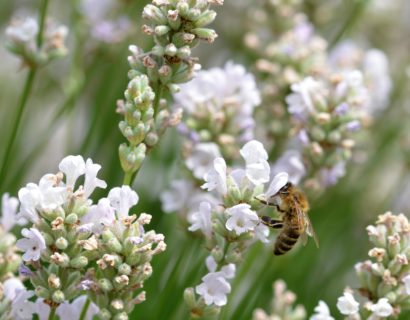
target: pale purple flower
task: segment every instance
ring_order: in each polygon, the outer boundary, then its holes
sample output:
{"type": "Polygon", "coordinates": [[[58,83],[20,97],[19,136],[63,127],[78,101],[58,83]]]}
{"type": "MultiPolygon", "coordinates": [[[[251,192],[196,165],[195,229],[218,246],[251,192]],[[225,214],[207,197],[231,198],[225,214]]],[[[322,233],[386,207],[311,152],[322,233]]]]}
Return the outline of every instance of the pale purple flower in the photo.
{"type": "Polygon", "coordinates": [[[337,303],[337,307],[342,314],[348,316],[357,314],[359,310],[359,303],[354,299],[353,295],[349,292],[345,291],[343,296],[339,297],[337,303]]]}
{"type": "Polygon", "coordinates": [[[334,318],[330,315],[330,311],[327,305],[324,301],[319,301],[318,305],[314,308],[315,314],[310,317],[310,320],[334,320],[334,318]]]}
{"type": "Polygon", "coordinates": [[[190,216],[189,215],[188,219],[191,224],[191,226],[187,229],[190,231],[194,231],[201,230],[206,236],[210,236],[212,233],[212,225],[211,216],[212,210],[211,206],[212,205],[207,202],[201,202],[199,206],[199,210],[195,212],[190,216]]]}
{"type": "Polygon", "coordinates": [[[3,229],[7,232],[11,230],[14,226],[16,223],[23,224],[24,224],[25,220],[21,219],[18,222],[17,215],[17,208],[18,210],[19,203],[18,199],[14,197],[10,197],[8,193],[4,193],[2,197],[2,207],[1,214],[0,223],[3,227],[3,229]]]}
{"type": "Polygon", "coordinates": [[[221,156],[218,145],[211,143],[200,143],[195,145],[191,153],[185,161],[187,168],[190,169],[194,176],[199,179],[203,179],[204,175],[210,170],[212,169],[214,159],[221,156]]]}
{"type": "Polygon", "coordinates": [[[107,185],[106,182],[97,178],[98,171],[102,168],[99,164],[94,164],[92,160],[91,159],[87,159],[85,167],[85,172],[84,191],[84,195],[87,199],[97,187],[102,188],[106,188],[107,185]]]}
{"type": "Polygon", "coordinates": [[[346,129],[351,132],[355,132],[360,130],[361,128],[361,122],[358,120],[353,120],[347,123],[346,124],[346,129]]]}
{"type": "Polygon", "coordinates": [[[270,167],[267,161],[268,155],[262,143],[256,140],[252,140],[247,143],[241,148],[240,153],[244,159],[246,163],[246,175],[249,180],[256,185],[260,185],[269,181],[270,167]]]}
{"type": "Polygon", "coordinates": [[[336,165],[330,168],[325,168],[321,169],[319,173],[323,186],[328,187],[326,186],[331,186],[337,183],[338,180],[345,175],[346,171],[345,170],[345,162],[338,162],[336,165]]]}
{"type": "MultiPolygon", "coordinates": [[[[60,318],[60,320],[67,320],[78,319],[85,303],[87,299],[87,295],[83,295],[70,302],[72,303],[65,302],[60,305],[57,310],[57,314],[60,318]]],[[[94,316],[99,312],[99,309],[92,301],[88,308],[86,315],[84,319],[92,320],[94,316]]]]}
{"type": "Polygon", "coordinates": [[[116,187],[110,190],[108,197],[111,206],[116,209],[118,218],[123,218],[129,215],[129,209],[138,203],[139,199],[137,193],[128,186],[125,185],[121,187],[116,187]]]}
{"type": "Polygon", "coordinates": [[[26,267],[23,263],[19,265],[18,271],[19,275],[23,276],[24,277],[30,277],[34,275],[34,274],[27,266],[26,267]]]}
{"type": "Polygon", "coordinates": [[[32,302],[27,299],[29,299],[34,296],[34,291],[27,291],[24,289],[20,289],[22,290],[17,290],[16,295],[13,301],[12,302],[12,307],[11,305],[12,310],[11,313],[13,317],[13,319],[20,320],[31,320],[33,316],[34,313],[36,312],[35,303],[32,302]]]}
{"type": "Polygon", "coordinates": [[[221,274],[220,272],[212,272],[205,275],[202,279],[202,283],[196,287],[196,292],[203,297],[206,305],[214,304],[218,306],[226,305],[227,301],[227,295],[231,290],[231,286],[221,274]]]}
{"type": "Polygon", "coordinates": [[[200,187],[209,191],[216,190],[224,196],[227,192],[227,187],[226,178],[227,180],[226,171],[226,161],[222,158],[216,158],[213,162],[213,168],[203,176],[206,183],[200,187]]]}
{"type": "Polygon", "coordinates": [[[245,232],[253,230],[258,223],[259,219],[256,213],[252,210],[250,204],[242,203],[226,209],[225,211],[229,217],[226,223],[226,228],[230,231],[235,231],[236,234],[239,235],[245,232]]]}
{"type": "Polygon", "coordinates": [[[16,292],[17,294],[18,290],[22,290],[26,288],[24,286],[20,279],[16,278],[10,278],[3,282],[3,291],[4,295],[8,300],[13,301],[16,296],[16,292]]]}
{"type": "Polygon", "coordinates": [[[85,162],[82,156],[80,155],[75,156],[71,155],[70,155],[62,159],[62,160],[59,165],[59,170],[65,174],[66,178],[66,184],[68,188],[74,189],[75,184],[78,178],[79,177],[85,173],[85,162]]]}
{"type": "Polygon", "coordinates": [[[36,261],[40,259],[41,251],[46,250],[46,245],[45,240],[41,233],[37,229],[33,228],[28,229],[24,228],[21,232],[25,238],[18,240],[16,244],[17,248],[18,248],[25,252],[22,257],[24,261],[36,261]]]}
{"type": "Polygon", "coordinates": [[[343,102],[334,109],[334,113],[340,116],[346,115],[349,110],[349,105],[347,103],[343,102]]]}
{"type": "Polygon", "coordinates": [[[295,150],[287,150],[275,163],[271,169],[271,173],[276,175],[281,172],[287,172],[289,176],[289,181],[297,185],[306,174],[306,169],[303,163],[302,157],[299,151],[295,150]]]}
{"type": "Polygon", "coordinates": [[[205,263],[209,272],[215,272],[217,268],[217,264],[213,256],[211,255],[210,255],[206,258],[205,263]]]}

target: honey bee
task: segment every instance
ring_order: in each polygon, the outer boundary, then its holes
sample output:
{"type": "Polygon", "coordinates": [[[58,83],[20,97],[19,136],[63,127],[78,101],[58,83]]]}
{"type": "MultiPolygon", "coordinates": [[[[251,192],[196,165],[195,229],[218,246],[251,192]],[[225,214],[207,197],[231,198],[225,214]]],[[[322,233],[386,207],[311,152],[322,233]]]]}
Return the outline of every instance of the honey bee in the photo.
{"type": "Polygon", "coordinates": [[[276,229],[282,229],[278,236],[274,246],[274,254],[278,256],[290,251],[300,237],[304,245],[307,243],[307,235],[312,236],[318,248],[319,244],[318,240],[307,213],[309,209],[309,203],[304,193],[293,185],[293,184],[289,182],[280,189],[277,193],[266,200],[256,199],[269,206],[274,206],[282,215],[282,220],[276,220],[266,216],[261,216],[261,222],[270,227],[276,229]]]}

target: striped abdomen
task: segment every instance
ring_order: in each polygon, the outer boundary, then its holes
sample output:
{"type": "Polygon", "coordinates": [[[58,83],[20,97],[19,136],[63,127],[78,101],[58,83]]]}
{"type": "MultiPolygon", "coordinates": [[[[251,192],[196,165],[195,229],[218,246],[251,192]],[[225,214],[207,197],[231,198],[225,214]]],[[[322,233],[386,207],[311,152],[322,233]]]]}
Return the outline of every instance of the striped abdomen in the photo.
{"type": "Polygon", "coordinates": [[[286,226],[278,236],[275,243],[274,250],[274,254],[276,255],[280,255],[284,254],[290,250],[292,249],[292,248],[296,243],[301,233],[299,228],[296,224],[296,226],[286,226]]]}

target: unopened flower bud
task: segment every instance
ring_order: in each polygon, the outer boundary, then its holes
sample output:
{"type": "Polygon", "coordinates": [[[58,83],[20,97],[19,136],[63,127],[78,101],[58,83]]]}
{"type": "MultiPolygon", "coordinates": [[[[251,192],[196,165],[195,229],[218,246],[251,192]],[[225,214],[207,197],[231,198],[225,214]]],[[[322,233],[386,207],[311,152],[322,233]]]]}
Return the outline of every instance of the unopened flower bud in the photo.
{"type": "Polygon", "coordinates": [[[114,320],[128,320],[129,318],[127,313],[123,312],[120,313],[115,315],[113,319],[114,320]]]}
{"type": "Polygon", "coordinates": [[[86,267],[88,263],[88,259],[84,256],[80,256],[75,258],[70,261],[70,266],[74,268],[82,268],[86,267]]]}
{"type": "Polygon", "coordinates": [[[170,28],[168,26],[164,25],[160,25],[155,27],[154,31],[157,36],[162,36],[167,34],[170,30],[170,28]]]}
{"type": "Polygon", "coordinates": [[[59,237],[55,242],[56,247],[61,250],[65,250],[68,246],[68,243],[66,239],[62,237],[59,237]]]}
{"type": "Polygon", "coordinates": [[[184,291],[184,300],[189,308],[191,309],[195,307],[196,306],[196,302],[195,293],[193,288],[186,288],[184,291]]]}
{"type": "Polygon", "coordinates": [[[197,28],[200,28],[208,25],[214,21],[217,15],[215,11],[211,10],[206,10],[206,11],[199,15],[194,24],[197,28]]]}
{"type": "Polygon", "coordinates": [[[130,275],[132,271],[131,267],[128,264],[124,263],[122,264],[118,267],[118,272],[121,274],[126,275],[130,275]]]}
{"type": "Polygon", "coordinates": [[[36,296],[37,296],[44,299],[49,299],[50,297],[50,293],[48,289],[42,286],[36,286],[35,288],[35,292],[36,296]]]}
{"type": "Polygon", "coordinates": [[[124,303],[123,301],[119,299],[116,299],[111,302],[111,307],[116,310],[123,310],[124,308],[124,303]]]}
{"type": "Polygon", "coordinates": [[[216,38],[218,36],[215,30],[206,28],[195,28],[190,31],[201,39],[204,40],[205,40],[210,43],[212,43],[216,38]]]}
{"type": "Polygon", "coordinates": [[[61,286],[61,282],[59,277],[58,276],[54,274],[50,274],[48,278],[48,284],[50,288],[57,289],[61,286]]]}
{"type": "Polygon", "coordinates": [[[77,223],[78,221],[78,215],[76,213],[72,213],[68,215],[65,219],[65,223],[68,224],[72,225],[77,223]]]}
{"type": "Polygon", "coordinates": [[[113,286],[109,280],[105,278],[101,278],[103,279],[99,279],[98,284],[102,291],[103,290],[104,292],[108,292],[112,290],[113,290],[113,286]]]}
{"type": "Polygon", "coordinates": [[[143,15],[143,18],[150,20],[155,23],[161,25],[166,25],[167,21],[167,19],[160,9],[153,5],[149,4],[144,7],[142,17],[143,15]]]}
{"type": "Polygon", "coordinates": [[[149,132],[145,138],[144,142],[145,142],[147,146],[151,147],[155,146],[158,142],[159,138],[157,134],[154,132],[149,132]]]}
{"type": "Polygon", "coordinates": [[[64,293],[60,290],[55,291],[52,295],[52,299],[54,302],[59,304],[64,302],[65,301],[65,297],[64,293]]]}

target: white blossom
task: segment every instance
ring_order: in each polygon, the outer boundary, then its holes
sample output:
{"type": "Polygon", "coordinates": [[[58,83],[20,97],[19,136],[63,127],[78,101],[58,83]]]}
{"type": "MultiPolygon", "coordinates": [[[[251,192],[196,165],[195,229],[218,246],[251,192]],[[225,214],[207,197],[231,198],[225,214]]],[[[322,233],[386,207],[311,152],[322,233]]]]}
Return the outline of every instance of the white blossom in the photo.
{"type": "Polygon", "coordinates": [[[110,200],[106,198],[101,198],[96,205],[92,205],[89,209],[87,213],[81,218],[81,222],[82,226],[89,226],[89,229],[98,234],[102,232],[103,227],[112,225],[116,218],[115,216],[115,212],[114,208],[110,205],[110,200]]]}
{"type": "Polygon", "coordinates": [[[250,204],[242,203],[226,209],[226,213],[230,216],[226,222],[226,228],[230,231],[234,230],[237,235],[239,235],[245,232],[253,230],[259,221],[259,219],[256,213],[249,208],[251,208],[250,204]]]}
{"type": "Polygon", "coordinates": [[[307,77],[298,83],[292,84],[291,89],[292,93],[287,96],[285,100],[288,106],[288,111],[293,115],[298,118],[304,119],[307,115],[315,112],[315,108],[314,101],[311,97],[318,92],[320,93],[323,89],[321,83],[315,80],[311,77],[307,77]]]}
{"type": "Polygon", "coordinates": [[[193,183],[188,180],[175,180],[171,182],[171,188],[161,194],[160,197],[162,204],[162,210],[167,213],[175,212],[182,209],[187,206],[187,204],[193,193],[194,187],[193,183]]]}
{"type": "Polygon", "coordinates": [[[202,279],[202,283],[196,287],[196,292],[203,297],[207,305],[216,304],[214,305],[221,306],[226,305],[227,301],[227,295],[231,290],[231,286],[226,280],[220,272],[212,272],[205,275],[202,279]]]}
{"type": "Polygon", "coordinates": [[[25,238],[18,240],[16,244],[17,248],[18,248],[25,252],[22,257],[24,261],[29,261],[31,260],[36,261],[40,259],[41,251],[46,249],[46,245],[45,240],[41,233],[37,229],[33,228],[28,229],[24,228],[21,232],[25,238]]]}
{"type": "Polygon", "coordinates": [[[6,280],[3,284],[3,291],[5,296],[8,300],[13,301],[18,291],[26,288],[24,286],[20,279],[14,277],[6,280]]]}
{"type": "Polygon", "coordinates": [[[267,191],[266,191],[264,195],[266,200],[267,199],[277,194],[281,188],[285,186],[288,182],[289,181],[289,177],[288,173],[284,172],[279,172],[279,173],[275,175],[270,184],[267,191]]]}
{"type": "Polygon", "coordinates": [[[339,297],[337,303],[337,307],[342,314],[345,315],[356,315],[359,310],[359,303],[354,299],[353,295],[349,292],[345,291],[343,296],[339,297]]]}
{"type": "Polygon", "coordinates": [[[33,296],[34,296],[34,291],[27,291],[24,289],[20,290],[17,290],[16,295],[13,301],[12,302],[12,313],[13,319],[18,320],[31,320],[36,310],[35,305],[34,303],[28,300],[29,299],[33,296]]]}
{"type": "Polygon", "coordinates": [[[11,24],[11,25],[7,27],[5,33],[8,38],[12,41],[20,43],[29,42],[33,42],[38,32],[39,28],[37,21],[34,18],[28,17],[24,19],[14,19],[11,24]]]}
{"type": "Polygon", "coordinates": [[[66,184],[68,188],[74,189],[75,184],[78,178],[79,177],[85,173],[85,162],[82,156],[80,155],[75,156],[71,155],[70,155],[62,159],[62,160],[59,165],[59,170],[65,174],[66,178],[66,184]]]}
{"type": "MultiPolygon", "coordinates": [[[[72,303],[65,302],[60,305],[57,310],[57,314],[60,318],[60,320],[66,320],[79,319],[80,314],[87,299],[87,295],[83,295],[70,302],[72,303]]],[[[88,308],[86,315],[84,319],[88,320],[92,320],[93,318],[99,311],[98,307],[92,302],[91,303],[88,308]]]]}
{"type": "Polygon", "coordinates": [[[209,191],[216,190],[220,193],[224,195],[227,193],[226,172],[226,161],[222,158],[216,158],[213,162],[213,168],[204,175],[204,179],[206,183],[200,187],[209,191]]]}
{"type": "Polygon", "coordinates": [[[24,224],[25,221],[21,219],[18,222],[17,215],[17,211],[19,204],[19,203],[18,199],[14,197],[10,197],[8,193],[4,193],[2,197],[2,204],[1,209],[2,207],[1,214],[0,223],[3,227],[3,229],[7,232],[11,230],[14,226],[16,223],[23,224],[24,224]]]}
{"type": "Polygon", "coordinates": [[[260,185],[269,181],[270,167],[267,161],[268,155],[262,143],[256,140],[252,140],[247,143],[241,148],[240,153],[244,159],[246,163],[246,175],[250,181],[256,185],[260,185]]]}
{"type": "Polygon", "coordinates": [[[186,165],[192,172],[195,177],[201,180],[207,172],[212,169],[214,159],[221,156],[218,145],[214,143],[200,143],[195,145],[190,155],[185,161],[186,165]]]}
{"type": "Polygon", "coordinates": [[[139,199],[137,193],[128,186],[124,185],[125,186],[112,188],[108,195],[108,200],[110,201],[110,205],[117,210],[118,216],[120,218],[128,217],[129,209],[138,203],[139,199]]]}
{"type": "Polygon", "coordinates": [[[329,308],[328,308],[327,304],[323,301],[319,301],[318,305],[314,308],[315,314],[310,317],[310,320],[334,320],[334,319],[330,314],[329,308]]]}
{"type": "Polygon", "coordinates": [[[91,159],[87,159],[85,166],[85,172],[84,191],[84,195],[87,199],[97,187],[102,188],[106,188],[107,185],[106,182],[97,178],[97,174],[101,167],[99,164],[94,164],[92,160],[91,159]]]}
{"type": "Polygon", "coordinates": [[[410,295],[410,274],[406,275],[402,280],[402,281],[404,284],[405,293],[408,295],[410,295]]]}
{"type": "Polygon", "coordinates": [[[269,241],[268,237],[270,233],[270,229],[266,225],[260,224],[259,224],[255,226],[254,230],[255,234],[255,238],[263,243],[268,243],[269,241]]]}
{"type": "Polygon", "coordinates": [[[188,219],[191,224],[191,226],[187,230],[192,231],[201,230],[206,236],[210,236],[212,233],[211,209],[211,205],[207,202],[201,202],[199,206],[199,210],[195,212],[190,216],[189,215],[188,219]]]}
{"type": "Polygon", "coordinates": [[[287,150],[275,163],[272,168],[271,173],[276,175],[281,172],[287,172],[289,176],[289,181],[297,185],[306,174],[306,169],[303,163],[302,157],[299,151],[295,150],[287,150]]]}
{"type": "Polygon", "coordinates": [[[377,302],[376,304],[372,304],[369,308],[372,312],[374,317],[386,318],[393,314],[393,308],[389,303],[387,298],[380,298],[377,302]]]}

